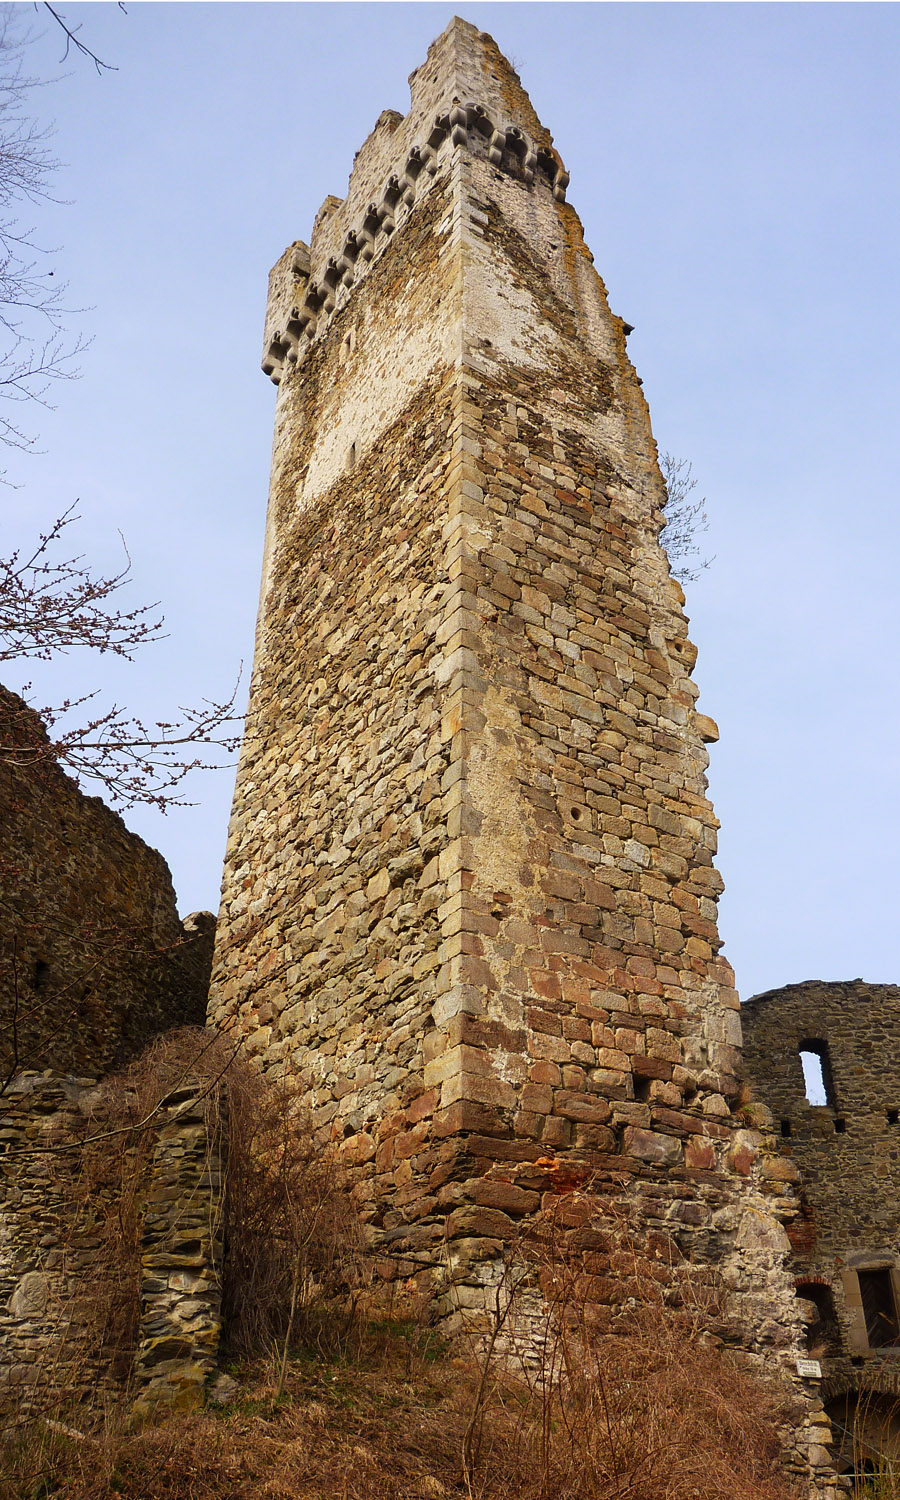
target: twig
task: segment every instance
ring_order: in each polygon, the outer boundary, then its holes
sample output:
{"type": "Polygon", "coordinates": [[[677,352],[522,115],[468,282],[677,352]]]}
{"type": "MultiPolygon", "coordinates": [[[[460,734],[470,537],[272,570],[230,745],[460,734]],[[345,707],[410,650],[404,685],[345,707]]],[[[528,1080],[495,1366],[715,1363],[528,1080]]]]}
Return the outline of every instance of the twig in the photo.
{"type": "MultiPolygon", "coordinates": [[[[77,34],[81,29],[80,25],[73,29],[68,26],[63,16],[47,0],[43,0],[44,7],[50,14],[65,34],[66,39],[65,50],[61,61],[66,61],[72,45],[84,56],[94,63],[96,71],[99,75],[104,71],[118,71],[117,66],[105,62],[82,41],[77,34]]],[[[126,14],[124,4],[119,0],[119,8],[126,14]]]]}

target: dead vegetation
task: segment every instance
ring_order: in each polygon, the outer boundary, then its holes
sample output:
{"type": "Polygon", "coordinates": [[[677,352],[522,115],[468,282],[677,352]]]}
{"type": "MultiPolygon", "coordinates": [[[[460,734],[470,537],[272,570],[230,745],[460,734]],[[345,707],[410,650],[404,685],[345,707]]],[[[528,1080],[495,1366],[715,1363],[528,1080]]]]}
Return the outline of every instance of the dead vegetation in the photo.
{"type": "Polygon", "coordinates": [[[230,1149],[224,1212],[229,1254],[226,1369],[234,1381],[227,1406],[169,1416],[138,1431],[130,1429],[128,1384],[99,1420],[74,1404],[15,1432],[0,1449],[0,1500],[244,1500],[441,1500],[716,1500],[731,1494],[762,1500],[790,1500],[795,1493],[780,1472],[782,1410],[773,1391],[703,1334],[704,1317],[686,1272],[676,1295],[647,1286],[647,1302],[625,1309],[614,1335],[601,1330],[581,1293],[582,1281],[549,1215],[511,1251],[494,1295],[493,1322],[488,1340],[445,1348],[418,1308],[402,1308],[396,1294],[381,1302],[368,1282],[360,1228],[340,1172],[317,1147],[295,1096],[266,1086],[226,1042],[203,1033],[184,1033],[157,1047],[107,1089],[102,1114],[86,1127],[77,1184],[104,1270],[94,1295],[95,1329],[107,1358],[118,1351],[123,1371],[134,1344],[142,1166],[159,1112],[187,1079],[205,1096],[209,1129],[227,1131],[230,1149]],[[537,1293],[552,1310],[541,1341],[526,1336],[537,1293]],[[515,1360],[508,1351],[528,1346],[527,1358],[515,1360]]]}
{"type": "Polygon", "coordinates": [[[73,1311],[92,1325],[88,1356],[128,1371],[138,1332],[142,1220],[154,1147],[167,1104],[186,1089],[203,1106],[209,1150],[216,1156],[223,1145],[227,1167],[223,1197],[210,1199],[210,1212],[221,1214],[228,1251],[222,1299],[230,1355],[249,1359],[278,1351],[283,1363],[291,1346],[301,1344],[332,1354],[343,1348],[352,1327],[356,1298],[366,1279],[360,1225],[333,1155],[318,1148],[295,1088],[266,1082],[231,1039],[203,1029],[185,1028],[151,1046],[134,1064],[105,1080],[92,1113],[72,1141],[55,1143],[71,1170],[68,1180],[68,1251],[78,1253],[86,1239],[91,1247],[85,1274],[73,1273],[73,1311]]]}
{"type": "Polygon", "coordinates": [[[395,1500],[453,1495],[473,1500],[719,1500],[724,1494],[751,1495],[757,1500],[787,1500],[792,1492],[776,1472],[777,1446],[770,1400],[720,1355],[659,1340],[643,1330],[611,1343],[570,1388],[492,1368],[485,1384],[479,1364],[440,1351],[415,1325],[369,1325],[352,1358],[330,1360],[301,1349],[291,1353],[281,1394],[279,1361],[243,1370],[237,1397],[223,1411],[174,1417],[136,1434],[114,1429],[79,1439],[59,1430],[45,1430],[39,1464],[33,1450],[7,1454],[17,1471],[0,1491],[4,1498],[59,1495],[69,1500],[251,1500],[395,1500]],[[467,1463],[464,1456],[474,1414],[479,1435],[467,1463]]]}

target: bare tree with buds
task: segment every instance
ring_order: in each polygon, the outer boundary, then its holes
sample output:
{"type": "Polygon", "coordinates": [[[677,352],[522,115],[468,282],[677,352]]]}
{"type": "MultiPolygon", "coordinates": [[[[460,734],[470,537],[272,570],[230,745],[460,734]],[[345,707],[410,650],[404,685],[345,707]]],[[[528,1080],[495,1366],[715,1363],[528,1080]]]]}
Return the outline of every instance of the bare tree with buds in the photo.
{"type": "MultiPolygon", "coordinates": [[[[57,164],[48,148],[47,134],[30,115],[27,97],[36,84],[23,65],[29,38],[17,35],[15,10],[0,11],[0,445],[28,450],[35,440],[15,408],[23,404],[48,406],[47,389],[54,380],[77,375],[77,356],[87,347],[84,339],[66,340],[64,289],[19,213],[51,197],[50,184],[57,164]]],[[[84,780],[97,782],[114,806],[145,802],[163,809],[182,800],[181,786],[188,772],[218,764],[235,749],[240,734],[234,710],[236,688],[228,697],[177,710],[168,721],[146,721],[117,705],[101,707],[94,692],[37,708],[48,732],[37,733],[34,714],[10,694],[0,702],[0,760],[19,768],[36,767],[52,757],[84,780]]],[[[48,661],[79,647],[130,659],[138,648],[161,638],[164,625],[157,606],[122,607],[120,592],[130,577],[131,561],[123,540],[123,566],[109,575],[95,571],[82,556],[67,552],[70,529],[79,517],[72,504],[31,544],[0,560],[0,662],[48,661]]],[[[46,3],[42,8],[65,35],[65,49],[87,58],[99,72],[111,68],[89,48],[59,10],[46,3]]]]}
{"type": "MultiPolygon", "coordinates": [[[[37,709],[48,733],[36,732],[34,713],[16,698],[3,699],[0,711],[0,760],[20,768],[38,765],[49,758],[57,759],[83,780],[98,782],[114,805],[151,804],[163,809],[184,800],[180,793],[184,778],[193,770],[210,768],[235,751],[240,737],[240,720],[234,710],[237,685],[226,701],[203,700],[199,706],[180,708],[172,720],[149,722],[115,705],[92,713],[96,693],[37,709]],[[64,727],[73,711],[82,709],[87,717],[74,727],[64,727]]],[[[127,609],[119,607],[119,592],[129,579],[131,562],[123,540],[124,565],[113,574],[94,573],[81,556],[58,551],[77,515],[73,505],[29,548],[0,560],[0,661],[49,660],[79,647],[130,659],[140,647],[162,638],[164,622],[155,605],[127,609]]]]}

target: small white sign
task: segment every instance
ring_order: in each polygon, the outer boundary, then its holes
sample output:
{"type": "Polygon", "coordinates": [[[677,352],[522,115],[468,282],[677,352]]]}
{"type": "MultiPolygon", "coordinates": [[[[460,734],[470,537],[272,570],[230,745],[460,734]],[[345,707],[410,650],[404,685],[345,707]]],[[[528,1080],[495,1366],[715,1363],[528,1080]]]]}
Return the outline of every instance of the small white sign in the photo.
{"type": "Polygon", "coordinates": [[[799,1359],[796,1363],[797,1372],[801,1377],[809,1379],[821,1379],[822,1375],[821,1365],[819,1361],[810,1359],[799,1359]]]}

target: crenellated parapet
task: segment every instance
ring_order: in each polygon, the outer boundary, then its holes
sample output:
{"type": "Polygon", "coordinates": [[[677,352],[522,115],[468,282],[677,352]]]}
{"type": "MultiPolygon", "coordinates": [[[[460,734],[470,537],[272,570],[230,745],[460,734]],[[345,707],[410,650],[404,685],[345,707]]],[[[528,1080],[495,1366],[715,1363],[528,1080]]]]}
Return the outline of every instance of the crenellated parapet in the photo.
{"type": "MultiPolygon", "coordinates": [[[[323,255],[312,276],[310,250],[300,241],[291,247],[271,272],[262,370],[278,385],[286,367],[300,362],[354,286],[386,248],[399,225],[435,178],[442,155],[457,148],[485,155],[494,167],[537,191],[549,191],[557,201],[564,202],[569,176],[556,150],[482,104],[454,99],[450,108],[434,117],[429,134],[409,148],[361,213],[353,227],[346,230],[332,254],[323,255]]],[[[325,200],[339,208],[340,200],[325,200]]]]}

